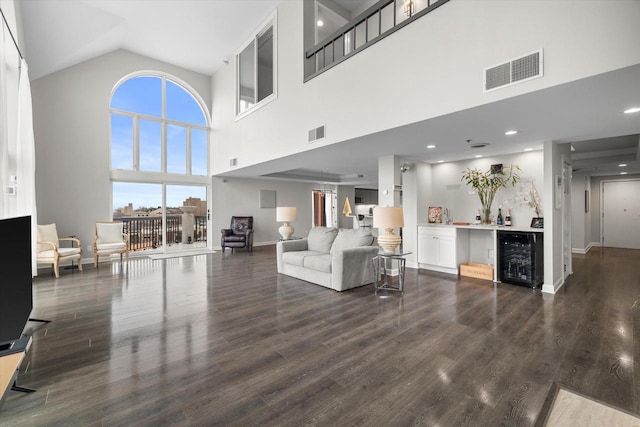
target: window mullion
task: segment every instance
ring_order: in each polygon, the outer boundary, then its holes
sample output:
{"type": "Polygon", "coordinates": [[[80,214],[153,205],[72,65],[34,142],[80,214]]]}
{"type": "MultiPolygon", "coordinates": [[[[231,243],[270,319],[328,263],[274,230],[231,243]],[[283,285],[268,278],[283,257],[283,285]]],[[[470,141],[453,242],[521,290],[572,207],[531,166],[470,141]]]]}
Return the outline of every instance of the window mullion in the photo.
{"type": "Polygon", "coordinates": [[[187,125],[186,130],[186,145],[186,174],[188,175],[192,175],[192,148],[191,127],[187,125]]]}
{"type": "Polygon", "coordinates": [[[259,67],[258,60],[258,45],[259,41],[258,39],[258,35],[256,35],[254,41],[254,96],[253,101],[254,99],[254,104],[255,106],[258,102],[258,65],[259,67]]]}
{"type": "Polygon", "coordinates": [[[167,125],[168,127],[166,120],[162,120],[161,133],[161,169],[162,173],[167,173],[167,125]]]}
{"type": "Polygon", "coordinates": [[[139,118],[136,114],[133,118],[133,169],[139,172],[140,164],[140,149],[139,126],[139,118]]]}

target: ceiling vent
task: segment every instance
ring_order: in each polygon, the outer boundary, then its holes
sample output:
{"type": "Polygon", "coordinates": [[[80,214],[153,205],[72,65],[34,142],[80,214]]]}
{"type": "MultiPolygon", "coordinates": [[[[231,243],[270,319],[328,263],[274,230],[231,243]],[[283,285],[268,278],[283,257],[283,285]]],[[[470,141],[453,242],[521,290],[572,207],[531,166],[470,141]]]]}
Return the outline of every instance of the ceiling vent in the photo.
{"type": "Polygon", "coordinates": [[[469,145],[470,148],[478,149],[479,148],[484,148],[491,144],[488,143],[477,143],[469,145]]]}
{"type": "Polygon", "coordinates": [[[313,142],[319,139],[321,139],[325,137],[325,127],[323,124],[322,126],[309,130],[308,135],[308,142],[313,142]]]}
{"type": "Polygon", "coordinates": [[[487,92],[496,89],[543,76],[543,50],[541,49],[535,52],[486,69],[484,71],[484,91],[487,92]]]}

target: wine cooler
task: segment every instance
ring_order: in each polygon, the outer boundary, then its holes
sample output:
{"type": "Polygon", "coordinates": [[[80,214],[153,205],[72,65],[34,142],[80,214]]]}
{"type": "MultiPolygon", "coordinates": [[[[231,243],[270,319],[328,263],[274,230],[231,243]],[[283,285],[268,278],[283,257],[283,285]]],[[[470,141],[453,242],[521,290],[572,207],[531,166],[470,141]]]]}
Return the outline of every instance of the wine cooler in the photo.
{"type": "Polygon", "coordinates": [[[502,282],[536,288],[542,287],[543,281],[543,233],[535,232],[498,231],[498,280],[502,282]]]}

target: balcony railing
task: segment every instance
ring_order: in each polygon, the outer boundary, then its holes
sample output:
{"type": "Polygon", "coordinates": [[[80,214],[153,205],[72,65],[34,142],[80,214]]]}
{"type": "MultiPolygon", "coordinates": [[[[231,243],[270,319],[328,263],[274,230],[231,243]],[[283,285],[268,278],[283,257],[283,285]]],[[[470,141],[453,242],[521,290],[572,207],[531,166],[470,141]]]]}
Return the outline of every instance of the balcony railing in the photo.
{"type": "MultiPolygon", "coordinates": [[[[129,234],[131,251],[139,251],[149,249],[154,249],[162,245],[162,217],[121,217],[113,219],[123,222],[124,231],[129,234]]],[[[182,243],[207,242],[207,220],[206,216],[194,216],[194,223],[193,238],[191,242],[182,242],[182,215],[166,215],[167,222],[166,227],[167,245],[182,243]]]]}
{"type": "Polygon", "coordinates": [[[450,0],[418,0],[414,1],[402,0],[381,0],[372,6],[312,48],[305,52],[305,82],[379,41],[408,24],[434,10],[450,0]],[[416,10],[419,6],[422,9],[416,10]]]}

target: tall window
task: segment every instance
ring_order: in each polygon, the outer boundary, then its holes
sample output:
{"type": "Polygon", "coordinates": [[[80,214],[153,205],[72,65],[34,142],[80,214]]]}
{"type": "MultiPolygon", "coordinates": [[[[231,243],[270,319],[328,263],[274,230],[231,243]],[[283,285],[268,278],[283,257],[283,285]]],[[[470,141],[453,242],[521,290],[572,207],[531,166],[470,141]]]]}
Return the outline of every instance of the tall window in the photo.
{"type": "Polygon", "coordinates": [[[129,233],[132,251],[158,250],[184,250],[207,245],[208,207],[207,194],[209,190],[208,163],[208,123],[204,105],[197,96],[170,76],[145,74],[127,78],[114,89],[110,104],[111,132],[111,169],[113,218],[123,222],[125,230],[129,233]]]}
{"type": "Polygon", "coordinates": [[[187,175],[206,176],[208,172],[208,137],[206,117],[200,104],[188,90],[178,83],[165,76],[143,75],[130,78],[119,85],[113,93],[110,106],[111,122],[111,170],[122,170],[187,175]]]}
{"type": "Polygon", "coordinates": [[[240,50],[236,55],[236,114],[238,118],[243,116],[250,111],[275,99],[276,95],[276,62],[276,15],[274,14],[253,36],[240,50]]]}

